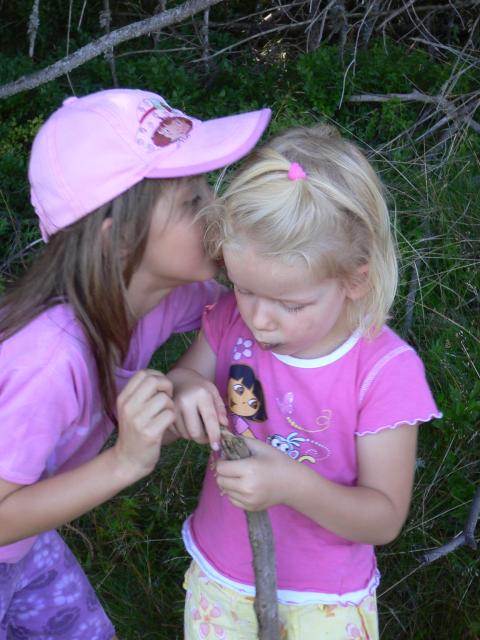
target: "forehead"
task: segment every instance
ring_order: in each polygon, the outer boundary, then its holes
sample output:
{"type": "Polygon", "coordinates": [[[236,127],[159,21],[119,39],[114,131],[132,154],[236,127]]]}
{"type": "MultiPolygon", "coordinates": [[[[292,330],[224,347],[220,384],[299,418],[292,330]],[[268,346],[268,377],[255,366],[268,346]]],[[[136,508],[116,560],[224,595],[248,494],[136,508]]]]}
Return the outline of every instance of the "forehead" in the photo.
{"type": "Polygon", "coordinates": [[[201,174],[203,175],[190,176],[173,181],[173,185],[174,193],[180,197],[185,197],[189,195],[193,192],[201,191],[201,190],[209,188],[205,175],[201,174]]]}
{"type": "Polygon", "coordinates": [[[308,266],[304,259],[300,257],[287,260],[283,260],[277,257],[273,258],[261,256],[253,246],[242,245],[240,248],[223,245],[223,255],[229,278],[238,287],[247,289],[261,296],[276,298],[296,298],[310,295],[314,287],[318,286],[322,279],[320,275],[308,266]]]}

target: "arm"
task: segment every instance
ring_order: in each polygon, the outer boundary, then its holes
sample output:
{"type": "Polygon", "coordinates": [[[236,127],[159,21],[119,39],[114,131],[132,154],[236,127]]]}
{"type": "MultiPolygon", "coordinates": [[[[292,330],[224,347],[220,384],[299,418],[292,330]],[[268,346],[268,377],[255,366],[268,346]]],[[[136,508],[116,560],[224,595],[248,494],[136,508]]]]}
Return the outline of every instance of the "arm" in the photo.
{"type": "Polygon", "coordinates": [[[202,444],[209,442],[213,450],[219,450],[220,434],[219,424],[228,424],[225,407],[218,391],[213,382],[215,376],[216,356],[201,331],[197,338],[168,375],[173,385],[176,414],[175,426],[177,430],[183,437],[202,444]]]}
{"type": "Polygon", "coordinates": [[[139,371],[129,382],[118,398],[119,434],[115,445],[77,468],[30,485],[19,485],[0,479],[0,546],[8,544],[67,523],[109,499],[126,487],[150,473],[154,468],[159,457],[163,436],[174,420],[174,409],[171,397],[171,383],[161,374],[154,371],[139,371]]]}
{"type": "Polygon", "coordinates": [[[417,426],[404,425],[391,430],[387,429],[377,434],[357,438],[358,481],[356,486],[344,486],[328,480],[307,466],[294,461],[269,445],[258,441],[247,441],[254,456],[246,460],[229,462],[221,460],[217,462],[218,484],[236,506],[253,511],[267,508],[274,504],[285,504],[299,511],[325,528],[342,537],[356,542],[379,545],[392,541],[399,533],[407,516],[411,497],[415,465],[417,426]]]}

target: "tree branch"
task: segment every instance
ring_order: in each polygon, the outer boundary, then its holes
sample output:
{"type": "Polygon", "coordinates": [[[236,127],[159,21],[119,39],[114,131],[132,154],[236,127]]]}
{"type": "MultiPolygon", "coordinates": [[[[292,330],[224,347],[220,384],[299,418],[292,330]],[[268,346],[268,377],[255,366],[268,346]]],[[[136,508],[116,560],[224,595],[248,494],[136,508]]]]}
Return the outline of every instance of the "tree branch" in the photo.
{"type": "Polygon", "coordinates": [[[459,547],[465,545],[476,551],[477,545],[474,534],[477,522],[480,516],[480,486],[476,491],[464,529],[460,534],[445,544],[422,555],[419,559],[422,564],[429,564],[455,550],[459,547]]]}
{"type": "MultiPolygon", "coordinates": [[[[252,549],[256,591],[254,606],[258,624],[258,640],[280,640],[277,597],[276,568],[273,533],[267,511],[250,512],[246,511],[246,515],[250,542],[252,549]]],[[[222,452],[225,458],[231,460],[248,458],[251,454],[243,438],[232,434],[227,429],[222,429],[222,452]]]]}
{"type": "Polygon", "coordinates": [[[31,13],[29,19],[28,29],[29,43],[29,57],[33,58],[34,53],[35,43],[40,23],[39,14],[39,4],[40,0],[34,0],[31,13]]]}
{"type": "Polygon", "coordinates": [[[16,80],[0,87],[0,99],[8,97],[39,86],[59,77],[117,46],[121,43],[171,25],[178,23],[224,0],[186,0],[183,4],[150,18],[138,21],[116,30],[79,49],[72,54],[42,70],[16,80]]]}

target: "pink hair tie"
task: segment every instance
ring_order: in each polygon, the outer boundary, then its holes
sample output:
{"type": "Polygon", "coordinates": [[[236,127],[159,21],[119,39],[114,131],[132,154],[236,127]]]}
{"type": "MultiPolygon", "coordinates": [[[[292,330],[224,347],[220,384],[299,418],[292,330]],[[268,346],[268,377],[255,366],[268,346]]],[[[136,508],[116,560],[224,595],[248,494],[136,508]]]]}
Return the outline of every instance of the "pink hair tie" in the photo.
{"type": "Polygon", "coordinates": [[[304,170],[300,164],[296,162],[292,162],[289,168],[288,172],[288,176],[289,180],[295,181],[299,180],[303,180],[306,178],[306,174],[304,170]]]}

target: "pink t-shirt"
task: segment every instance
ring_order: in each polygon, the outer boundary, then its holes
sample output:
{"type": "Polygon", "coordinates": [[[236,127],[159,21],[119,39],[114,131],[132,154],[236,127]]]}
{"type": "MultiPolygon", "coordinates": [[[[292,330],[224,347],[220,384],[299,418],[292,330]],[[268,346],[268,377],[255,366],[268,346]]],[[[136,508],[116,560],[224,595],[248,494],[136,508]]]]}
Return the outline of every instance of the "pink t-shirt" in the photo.
{"type": "MultiPolygon", "coordinates": [[[[372,342],[355,333],[330,355],[314,359],[302,359],[261,351],[241,318],[232,295],[228,295],[206,313],[203,326],[206,337],[217,357],[216,383],[223,398],[227,399],[227,384],[242,384],[253,391],[248,417],[231,415],[231,427],[242,434],[248,429],[255,438],[269,442],[300,463],[307,465],[328,479],[347,486],[355,485],[357,478],[356,438],[406,423],[413,424],[440,416],[426,381],[423,365],[414,350],[386,326],[372,342]]],[[[351,542],[330,532],[295,510],[283,505],[277,505],[269,509],[275,539],[279,600],[285,602],[358,602],[376,586],[378,576],[373,546],[351,542]]],[[[208,468],[198,507],[184,526],[184,539],[188,550],[210,576],[242,592],[251,593],[254,582],[251,552],[244,513],[220,495],[212,471],[208,468]]]]}
{"type": "MultiPolygon", "coordinates": [[[[76,467],[96,456],[114,427],[104,413],[98,387],[98,378],[94,359],[83,333],[69,305],[59,304],[46,311],[9,339],[0,343],[0,477],[7,481],[20,484],[31,484],[42,478],[76,467]]],[[[218,299],[219,285],[212,281],[205,283],[196,283],[176,288],[153,310],[138,322],[124,366],[116,371],[117,387],[119,392],[137,370],[147,367],[154,352],[172,333],[187,331],[198,327],[204,307],[218,299]]],[[[34,537],[0,548],[0,562],[14,562],[23,557],[33,544],[34,537]]]]}

